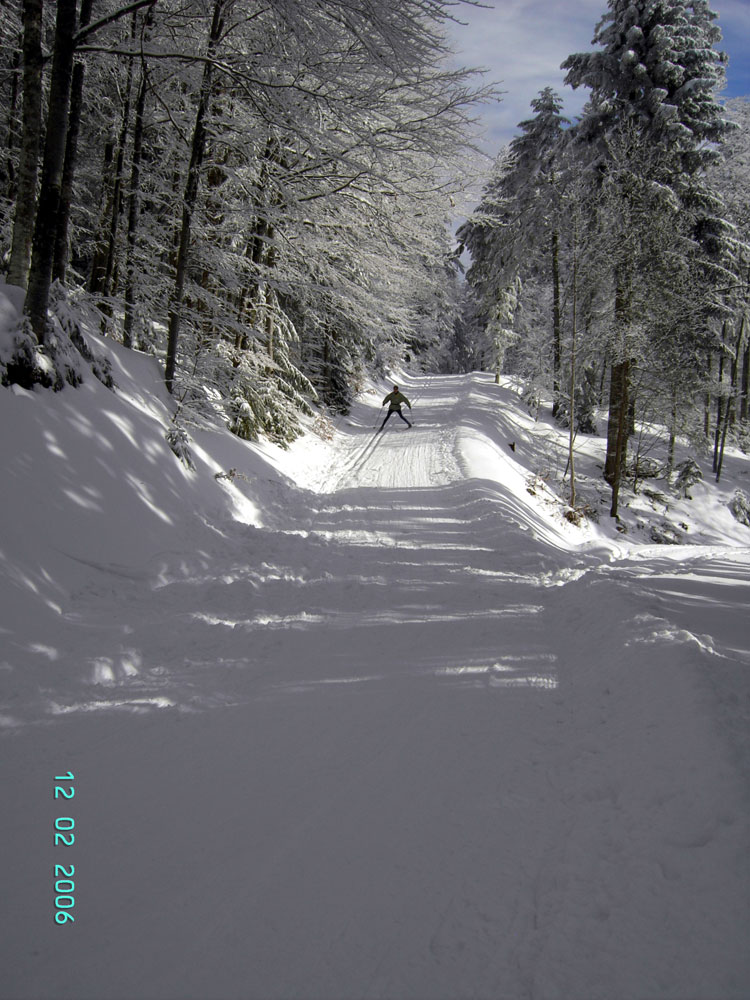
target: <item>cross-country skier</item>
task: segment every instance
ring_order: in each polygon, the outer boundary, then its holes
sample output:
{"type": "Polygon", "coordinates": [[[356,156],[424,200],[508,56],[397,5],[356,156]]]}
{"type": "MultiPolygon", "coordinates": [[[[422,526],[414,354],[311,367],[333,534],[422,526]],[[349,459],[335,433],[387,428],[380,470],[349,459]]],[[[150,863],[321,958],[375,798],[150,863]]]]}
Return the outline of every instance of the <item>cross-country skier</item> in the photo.
{"type": "Polygon", "coordinates": [[[381,405],[382,406],[389,402],[389,409],[379,429],[381,431],[392,414],[397,413],[400,418],[411,428],[413,424],[401,413],[401,406],[404,402],[411,411],[411,405],[407,397],[400,392],[398,386],[394,384],[393,391],[386,396],[381,405]]]}

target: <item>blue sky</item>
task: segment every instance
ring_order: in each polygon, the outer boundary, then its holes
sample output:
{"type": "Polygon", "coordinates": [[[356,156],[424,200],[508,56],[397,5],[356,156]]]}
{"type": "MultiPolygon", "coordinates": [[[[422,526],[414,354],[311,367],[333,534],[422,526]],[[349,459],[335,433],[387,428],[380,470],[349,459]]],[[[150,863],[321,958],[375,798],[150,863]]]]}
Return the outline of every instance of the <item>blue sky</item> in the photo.
{"type": "MultiPolygon", "coordinates": [[[[584,87],[576,91],[563,86],[564,72],[559,69],[560,64],[570,53],[589,50],[595,27],[607,7],[606,0],[496,0],[491,10],[460,4],[453,11],[467,26],[452,25],[449,34],[459,62],[467,66],[487,68],[487,80],[498,82],[505,93],[500,103],[485,107],[481,114],[487,132],[481,147],[493,157],[515,134],[517,123],[529,116],[531,99],[546,85],[554,87],[564,99],[566,116],[573,117],[579,113],[589,93],[584,87]]],[[[714,0],[712,7],[718,14],[724,38],[720,47],[729,54],[728,87],[722,96],[750,96],[750,0],[714,0]]],[[[491,0],[483,0],[489,8],[491,0]]]]}

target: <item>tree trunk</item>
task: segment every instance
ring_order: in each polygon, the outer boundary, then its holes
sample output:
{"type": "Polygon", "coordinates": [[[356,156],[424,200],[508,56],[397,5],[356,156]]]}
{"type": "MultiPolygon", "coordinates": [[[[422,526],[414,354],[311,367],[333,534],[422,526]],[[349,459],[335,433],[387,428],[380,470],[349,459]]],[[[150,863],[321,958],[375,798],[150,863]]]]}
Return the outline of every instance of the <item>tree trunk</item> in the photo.
{"type": "Polygon", "coordinates": [[[133,343],[132,333],[135,301],[135,264],[134,260],[140,196],[140,169],[142,150],[145,105],[148,83],[145,64],[142,68],[138,97],[136,103],[128,212],[128,222],[126,243],[125,286],[124,294],[125,304],[123,331],[123,344],[132,349],[133,343]]]}
{"type": "Polygon", "coordinates": [[[209,40],[191,146],[191,155],[183,201],[182,220],[176,264],[175,283],[170,301],[166,364],[165,369],[165,383],[169,393],[173,391],[186,274],[188,266],[192,216],[197,200],[201,169],[205,148],[205,121],[211,92],[213,64],[212,56],[223,30],[222,10],[227,0],[215,0],[209,40]]]}
{"type": "Polygon", "coordinates": [[[551,252],[552,262],[553,308],[553,415],[557,416],[560,406],[561,340],[560,274],[559,261],[559,231],[554,230],[552,236],[551,252]]]}
{"type": "MultiPolygon", "coordinates": [[[[85,63],[81,61],[74,64],[71,91],[69,119],[56,232],[53,265],[53,279],[64,282],[68,259],[68,235],[77,153],[78,140],[83,102],[83,90],[85,71],[85,63]]],[[[93,0],[81,0],[79,27],[86,27],[90,21],[93,0]]]]}
{"type": "MultiPolygon", "coordinates": [[[[613,360],[611,366],[609,410],[607,434],[607,447],[604,473],[604,477],[612,489],[612,502],[610,516],[617,517],[619,493],[627,449],[629,402],[630,361],[626,360],[613,360]]],[[[629,296],[624,283],[619,277],[616,284],[615,303],[615,323],[624,333],[629,323],[630,313],[629,296]]],[[[627,345],[623,341],[622,350],[627,351],[627,345]]]]}
{"type": "Polygon", "coordinates": [[[627,435],[627,420],[629,401],[629,361],[612,363],[611,371],[608,427],[607,432],[607,451],[605,463],[604,477],[612,489],[612,504],[610,513],[613,518],[617,516],[619,493],[626,451],[627,435]]]}
{"type": "Polygon", "coordinates": [[[740,419],[747,422],[748,416],[748,412],[750,388],[750,343],[745,349],[743,354],[742,375],[740,411],[740,419]]]}
{"type": "Polygon", "coordinates": [[[40,344],[46,343],[47,334],[47,313],[52,275],[54,243],[62,179],[74,54],[74,36],[76,24],[76,0],[58,0],[45,148],[40,191],[33,239],[31,264],[24,310],[29,317],[32,328],[40,344]]]}
{"type": "Polygon", "coordinates": [[[727,400],[716,468],[716,482],[719,483],[723,464],[723,460],[728,429],[733,421],[733,404],[738,382],[739,361],[742,351],[745,326],[745,317],[743,313],[732,359],[730,378],[730,394],[727,400]]]}
{"type": "MultiPolygon", "coordinates": [[[[108,244],[107,255],[103,283],[103,296],[109,296],[113,291],[113,278],[115,271],[115,263],[117,236],[120,215],[122,208],[122,180],[125,148],[130,120],[130,112],[132,92],[133,68],[134,57],[130,57],[128,61],[127,78],[121,125],[117,146],[112,197],[111,213],[109,221],[108,244]]],[[[137,16],[135,12],[132,19],[131,36],[131,43],[136,39],[137,16]]]]}
{"type": "Polygon", "coordinates": [[[674,468],[677,422],[677,394],[675,389],[673,389],[672,398],[670,429],[668,445],[667,468],[667,472],[668,478],[672,473],[674,468]]]}
{"type": "Polygon", "coordinates": [[[41,39],[43,2],[39,0],[23,0],[23,123],[11,252],[7,282],[25,289],[30,265],[36,206],[37,185],[42,128],[42,90],[43,60],[41,39]]]}
{"type": "Polygon", "coordinates": [[[104,146],[102,176],[105,180],[100,201],[100,215],[97,229],[96,240],[89,279],[89,291],[94,294],[104,294],[109,245],[108,236],[112,214],[115,180],[115,172],[113,168],[116,146],[114,139],[108,139],[104,146]]]}
{"type": "Polygon", "coordinates": [[[572,301],[570,365],[570,374],[569,433],[569,455],[568,460],[570,471],[570,506],[575,509],[576,499],[575,465],[574,456],[575,424],[575,395],[577,348],[577,320],[578,294],[577,225],[574,218],[573,229],[573,256],[572,279],[572,301]]]}
{"type": "Polygon", "coordinates": [[[603,405],[604,395],[608,364],[608,352],[607,352],[601,366],[601,375],[599,381],[598,392],[597,397],[599,406],[603,405]]]}
{"type": "Polygon", "coordinates": [[[722,424],[724,415],[724,403],[722,389],[724,379],[724,375],[726,344],[726,321],[722,326],[721,352],[719,358],[718,384],[717,401],[717,411],[716,424],[714,436],[714,445],[712,469],[715,474],[718,466],[718,459],[721,437],[722,424]]]}
{"type": "MultiPolygon", "coordinates": [[[[253,274],[257,273],[262,257],[265,244],[264,241],[268,234],[268,226],[266,220],[259,215],[260,205],[256,202],[256,211],[253,235],[247,245],[245,253],[252,265],[253,274]]],[[[238,318],[240,322],[244,322],[245,314],[257,309],[257,299],[259,288],[258,282],[253,278],[248,286],[241,295],[238,312],[238,318]]],[[[243,350],[247,349],[248,339],[244,330],[237,333],[235,344],[236,350],[243,350]]],[[[264,176],[261,172],[261,183],[264,176]]]]}
{"type": "Polygon", "coordinates": [[[324,332],[322,357],[323,365],[322,375],[323,383],[327,389],[332,385],[332,370],[329,357],[329,344],[330,328],[327,323],[324,332]]]}
{"type": "Polygon", "coordinates": [[[89,277],[88,290],[95,295],[103,292],[107,258],[107,246],[106,233],[107,221],[111,216],[111,201],[113,189],[113,172],[111,168],[114,152],[114,144],[113,140],[107,140],[104,145],[102,171],[104,182],[99,205],[100,214],[97,229],[96,239],[89,277]]]}
{"type": "MultiPolygon", "coordinates": [[[[266,331],[266,348],[271,361],[275,361],[275,343],[274,339],[275,329],[275,312],[278,302],[275,294],[266,281],[264,292],[266,331]]],[[[276,248],[271,244],[266,254],[266,265],[269,269],[275,267],[277,258],[276,248]]],[[[268,240],[273,240],[275,233],[274,226],[267,225],[268,240]]]]}
{"type": "Polygon", "coordinates": [[[266,315],[265,319],[266,331],[266,349],[269,357],[272,362],[274,361],[274,353],[275,349],[274,340],[274,313],[272,307],[272,295],[267,289],[266,298],[266,315]]]}
{"type": "Polygon", "coordinates": [[[18,133],[17,110],[19,90],[19,82],[21,74],[21,59],[22,39],[21,46],[14,51],[10,71],[12,79],[8,115],[8,124],[6,142],[5,189],[8,202],[14,202],[16,195],[16,175],[13,163],[13,151],[18,144],[18,133]]]}

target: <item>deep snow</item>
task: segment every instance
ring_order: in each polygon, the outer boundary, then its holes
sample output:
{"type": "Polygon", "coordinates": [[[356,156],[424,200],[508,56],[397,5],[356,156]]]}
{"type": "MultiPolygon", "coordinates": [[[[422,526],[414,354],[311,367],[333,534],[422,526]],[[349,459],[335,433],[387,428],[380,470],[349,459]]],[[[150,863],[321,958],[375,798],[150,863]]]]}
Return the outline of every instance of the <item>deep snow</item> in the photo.
{"type": "MultiPolygon", "coordinates": [[[[448,998],[614,1000],[750,997],[747,773],[749,529],[736,524],[709,486],[675,507],[696,545],[647,547],[617,533],[607,521],[575,527],[537,473],[554,449],[554,429],[527,416],[510,381],[496,387],[486,375],[399,378],[413,404],[414,430],[393,421],[374,435],[383,384],[367,392],[329,442],[309,433],[288,450],[245,444],[220,431],[195,433],[196,473],[186,472],[163,441],[168,412],[155,361],[104,343],[121,390],[114,395],[95,382],[58,394],[0,390],[3,453],[1,774],[3,806],[2,998],[93,1000],[448,998]],[[59,927],[54,920],[54,864],[75,865],[75,923],[59,927]],[[61,814],[75,818],[75,845],[53,846],[53,821],[61,814]],[[54,775],[75,773],[75,799],[53,800],[54,775]]],[[[748,474],[746,459],[731,456],[726,491],[748,474]]]]}

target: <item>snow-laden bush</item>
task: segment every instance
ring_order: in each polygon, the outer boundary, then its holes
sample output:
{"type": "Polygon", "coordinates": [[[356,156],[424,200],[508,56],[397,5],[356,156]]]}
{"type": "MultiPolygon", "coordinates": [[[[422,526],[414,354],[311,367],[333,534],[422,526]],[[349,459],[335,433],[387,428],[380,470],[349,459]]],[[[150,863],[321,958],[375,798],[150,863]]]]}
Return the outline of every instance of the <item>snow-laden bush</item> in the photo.
{"type": "Polygon", "coordinates": [[[311,429],[317,436],[326,441],[331,441],[335,435],[335,427],[329,417],[324,413],[320,413],[316,419],[311,429]]]}
{"type": "Polygon", "coordinates": [[[653,525],[650,530],[650,539],[657,544],[680,544],[683,540],[683,533],[674,525],[668,521],[663,521],[661,524],[653,525]]]}
{"type": "Polygon", "coordinates": [[[225,421],[231,431],[245,440],[257,440],[262,434],[283,447],[302,434],[300,415],[314,416],[308,398],[316,398],[315,388],[292,362],[284,344],[277,341],[272,358],[259,338],[249,339],[247,346],[239,346],[211,331],[206,337],[195,339],[192,359],[186,358],[178,374],[178,393],[186,423],[225,421]]]}
{"type": "Polygon", "coordinates": [[[665,471],[663,465],[657,460],[644,455],[637,455],[627,466],[627,474],[630,478],[637,479],[657,479],[662,477],[665,471]]]}
{"type": "Polygon", "coordinates": [[[737,489],[728,504],[729,509],[737,521],[741,524],[750,527],[750,496],[742,490],[737,489]]]}
{"type": "Polygon", "coordinates": [[[88,344],[82,329],[87,310],[93,316],[93,311],[87,308],[81,292],[74,303],[65,288],[56,282],[51,290],[46,344],[39,345],[27,317],[22,317],[15,329],[7,332],[0,343],[0,381],[4,385],[17,384],[29,390],[39,386],[59,391],[66,385],[77,386],[83,382],[87,372],[93,373],[97,379],[109,388],[114,386],[109,360],[98,357],[88,344]]]}
{"type": "Polygon", "coordinates": [[[173,423],[167,431],[165,435],[166,440],[176,457],[191,471],[195,471],[195,466],[189,444],[190,440],[189,436],[183,427],[177,423],[173,423]]]}
{"type": "Polygon", "coordinates": [[[247,362],[247,357],[242,365],[226,407],[229,429],[245,440],[257,440],[262,433],[275,443],[285,446],[302,434],[299,418],[300,412],[312,417],[313,411],[301,392],[307,391],[314,396],[314,390],[302,374],[291,368],[287,370],[267,363],[253,370],[247,362]]]}
{"type": "Polygon", "coordinates": [[[539,410],[541,406],[541,396],[537,388],[531,384],[527,384],[524,388],[522,396],[523,403],[534,418],[538,419],[539,410]]]}
{"type": "Polygon", "coordinates": [[[45,349],[39,345],[33,333],[28,319],[24,317],[15,329],[6,332],[0,340],[0,379],[5,386],[16,384],[26,389],[33,389],[36,385],[57,390],[64,388],[66,382],[73,385],[81,384],[82,379],[77,366],[68,370],[58,371],[59,367],[54,360],[54,344],[50,343],[45,349]]]}
{"type": "Polygon", "coordinates": [[[245,387],[244,391],[238,390],[233,393],[227,405],[228,421],[228,426],[231,431],[243,440],[257,440],[262,427],[264,409],[258,396],[250,387],[245,387]]]}
{"type": "MultiPolygon", "coordinates": [[[[597,435],[596,411],[598,404],[596,384],[596,373],[590,368],[585,368],[579,375],[580,381],[575,387],[574,393],[575,427],[576,432],[589,435],[597,435]]],[[[570,392],[561,392],[553,408],[553,415],[557,423],[564,428],[570,428],[570,392]]],[[[570,376],[566,371],[565,378],[566,386],[570,376]]]]}
{"type": "Polygon", "coordinates": [[[685,498],[692,499],[689,490],[695,485],[703,480],[703,474],[700,468],[694,459],[690,458],[678,464],[675,468],[676,477],[674,484],[676,490],[685,498]]]}

